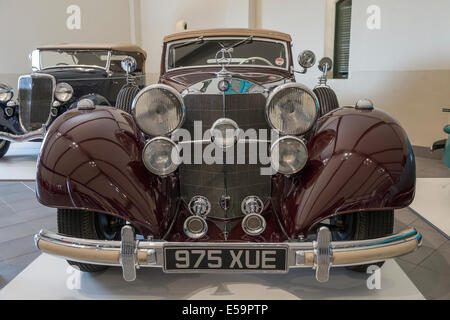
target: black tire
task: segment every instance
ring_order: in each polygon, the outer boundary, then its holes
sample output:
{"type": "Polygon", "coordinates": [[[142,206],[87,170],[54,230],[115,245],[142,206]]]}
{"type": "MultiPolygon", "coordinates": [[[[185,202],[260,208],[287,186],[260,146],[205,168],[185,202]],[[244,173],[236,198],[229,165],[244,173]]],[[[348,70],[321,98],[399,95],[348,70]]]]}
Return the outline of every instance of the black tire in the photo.
{"type": "Polygon", "coordinates": [[[128,113],[131,113],[132,104],[133,100],[140,90],[136,85],[129,84],[125,84],[121,89],[118,94],[116,102],[116,107],[119,109],[124,111],[128,113]]]}
{"type": "Polygon", "coordinates": [[[313,90],[313,91],[316,95],[319,101],[319,107],[320,105],[319,113],[319,117],[320,117],[329,112],[338,108],[339,108],[339,103],[337,97],[335,93],[331,88],[327,87],[318,87],[313,90]]]}
{"type": "MultiPolygon", "coordinates": [[[[101,226],[100,219],[106,219],[104,218],[114,219],[118,221],[124,221],[120,219],[100,213],[89,211],[70,209],[57,209],[57,218],[58,232],[62,234],[74,237],[88,239],[111,240],[120,240],[120,226],[116,227],[118,228],[117,232],[111,232],[110,234],[106,235],[100,231],[101,226]]],[[[106,269],[108,266],[90,264],[71,261],[67,260],[70,265],[78,267],[82,272],[97,272],[106,269]]]]}
{"type": "MultiPolygon", "coordinates": [[[[333,240],[340,241],[373,239],[386,236],[393,233],[394,225],[394,210],[386,210],[384,211],[377,211],[354,213],[336,217],[331,220],[335,222],[340,220],[340,222],[344,229],[343,232],[332,231],[333,240]]],[[[354,266],[348,267],[348,269],[359,272],[366,272],[368,267],[371,265],[376,265],[380,267],[384,264],[384,261],[378,263],[354,266]]]]}
{"type": "Polygon", "coordinates": [[[10,141],[4,140],[0,140],[0,158],[2,158],[7,152],[10,146],[10,141]]]}

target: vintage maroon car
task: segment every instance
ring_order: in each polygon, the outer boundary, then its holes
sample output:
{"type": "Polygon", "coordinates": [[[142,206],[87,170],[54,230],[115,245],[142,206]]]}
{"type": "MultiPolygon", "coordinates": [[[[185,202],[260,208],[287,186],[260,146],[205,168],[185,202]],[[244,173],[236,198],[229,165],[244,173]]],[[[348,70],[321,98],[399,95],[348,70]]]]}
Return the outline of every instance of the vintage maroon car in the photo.
{"type": "Polygon", "coordinates": [[[37,247],[45,252],[63,257],[83,271],[97,271],[109,266],[122,266],[125,280],[134,280],[138,267],[159,267],[168,272],[286,272],[291,268],[314,267],[318,281],[328,281],[330,266],[348,266],[357,271],[365,271],[370,263],[380,265],[386,259],[412,252],[421,244],[421,236],[414,228],[393,235],[394,209],[406,207],[413,201],[415,189],[415,160],[407,135],[397,121],[366,99],[359,100],[355,106],[339,107],[335,93],[327,85],[326,74],[332,67],[332,60],[326,57],[320,60],[319,67],[323,74],[314,91],[295,81],[294,72],[304,73],[315,64],[316,56],[310,51],[304,51],[297,58],[303,70],[294,70],[290,36],[281,32],[246,29],[214,29],[184,32],[168,36],[164,40],[159,83],[142,89],[132,100],[132,112],[93,105],[82,105],[61,115],[48,130],[38,159],[37,196],[41,204],[58,209],[58,233],[42,231],[35,237],[37,247]]]}

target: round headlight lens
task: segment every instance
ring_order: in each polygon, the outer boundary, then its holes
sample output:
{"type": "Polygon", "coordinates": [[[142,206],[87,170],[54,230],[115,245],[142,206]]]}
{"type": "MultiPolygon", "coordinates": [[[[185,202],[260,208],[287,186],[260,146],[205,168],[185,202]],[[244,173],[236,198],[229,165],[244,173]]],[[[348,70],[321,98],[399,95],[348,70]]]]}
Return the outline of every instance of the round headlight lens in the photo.
{"type": "Polygon", "coordinates": [[[185,110],[182,98],[180,94],[176,90],[169,86],[161,84],[155,84],[147,87],[138,93],[133,102],[132,107],[135,111],[135,117],[137,124],[142,131],[151,136],[159,136],[169,134],[181,126],[184,119],[185,110]]]}
{"type": "Polygon", "coordinates": [[[212,126],[211,131],[211,135],[214,143],[218,146],[224,148],[228,148],[233,146],[237,142],[239,134],[239,130],[238,126],[236,122],[230,119],[226,118],[221,118],[216,121],[212,126]]]}
{"type": "Polygon", "coordinates": [[[66,102],[70,100],[72,98],[73,94],[73,90],[72,86],[67,83],[63,82],[56,84],[55,95],[56,99],[60,101],[61,102],[66,102]]]}
{"type": "Polygon", "coordinates": [[[318,108],[319,106],[317,98],[313,92],[303,85],[295,83],[289,83],[278,87],[271,93],[267,101],[266,110],[267,118],[271,126],[283,134],[297,135],[304,134],[313,127],[318,115],[318,108]]]}
{"type": "Polygon", "coordinates": [[[13,89],[7,85],[2,83],[0,83],[0,102],[5,103],[12,99],[12,98],[14,94],[13,89]]]}
{"type": "Polygon", "coordinates": [[[298,138],[289,136],[287,136],[279,139],[272,145],[271,150],[271,164],[273,169],[279,173],[287,175],[294,174],[300,171],[305,165],[308,159],[308,151],[306,146],[304,142],[298,138]]]}
{"type": "Polygon", "coordinates": [[[157,175],[161,176],[165,176],[175,171],[181,162],[180,157],[180,153],[178,148],[176,144],[171,140],[167,138],[163,137],[159,137],[153,139],[146,143],[142,155],[142,157],[144,164],[149,171],[157,175]]]}

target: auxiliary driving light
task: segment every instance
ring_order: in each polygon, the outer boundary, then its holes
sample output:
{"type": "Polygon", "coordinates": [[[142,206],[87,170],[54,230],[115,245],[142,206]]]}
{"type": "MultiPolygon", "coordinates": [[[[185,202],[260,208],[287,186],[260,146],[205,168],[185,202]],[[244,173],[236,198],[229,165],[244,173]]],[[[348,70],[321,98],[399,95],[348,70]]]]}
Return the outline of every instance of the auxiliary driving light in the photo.
{"type": "Polygon", "coordinates": [[[294,174],[300,171],[306,164],[308,160],[308,150],[304,142],[300,139],[296,137],[290,136],[286,136],[275,141],[271,148],[271,163],[272,167],[275,171],[285,175],[289,175],[294,174]]]}
{"type": "Polygon", "coordinates": [[[242,221],[242,227],[245,233],[252,236],[260,235],[265,229],[266,227],[266,222],[264,218],[264,217],[259,214],[253,213],[246,215],[242,221]]]}
{"type": "Polygon", "coordinates": [[[161,176],[165,176],[170,174],[176,170],[181,162],[180,151],[175,143],[171,140],[167,138],[163,137],[157,137],[147,142],[143,150],[142,155],[142,159],[145,166],[149,171],[157,175],[161,176]]]}
{"type": "Polygon", "coordinates": [[[216,120],[210,129],[212,141],[218,146],[222,148],[228,148],[233,146],[237,142],[239,135],[239,128],[236,122],[230,119],[226,118],[221,118],[216,120]]]}
{"type": "Polygon", "coordinates": [[[70,84],[63,82],[56,84],[55,93],[55,97],[61,102],[65,102],[69,101],[72,97],[74,92],[73,88],[70,84]]]}
{"type": "Polygon", "coordinates": [[[241,209],[242,213],[246,215],[254,213],[259,214],[263,211],[263,203],[261,199],[259,197],[255,196],[248,196],[243,199],[243,200],[241,204],[241,209]]]}
{"type": "Polygon", "coordinates": [[[184,231],[187,236],[193,239],[197,239],[201,238],[206,234],[208,230],[208,226],[206,220],[199,216],[194,215],[187,218],[184,223],[184,231]]]}

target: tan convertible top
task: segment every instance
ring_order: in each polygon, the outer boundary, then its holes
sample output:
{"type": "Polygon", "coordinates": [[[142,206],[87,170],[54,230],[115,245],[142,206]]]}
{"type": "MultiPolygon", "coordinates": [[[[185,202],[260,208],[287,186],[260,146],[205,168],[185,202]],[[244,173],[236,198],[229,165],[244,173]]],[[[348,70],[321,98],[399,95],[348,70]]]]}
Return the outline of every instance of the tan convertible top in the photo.
{"type": "Polygon", "coordinates": [[[56,45],[44,45],[37,48],[39,50],[56,50],[60,49],[65,50],[90,50],[88,49],[97,50],[111,50],[122,51],[135,52],[139,52],[144,55],[144,60],[147,55],[145,51],[140,47],[136,45],[132,44],[123,44],[101,43],[63,43],[56,45]]]}
{"type": "Polygon", "coordinates": [[[222,28],[220,29],[210,29],[186,31],[173,34],[164,37],[164,42],[168,42],[181,39],[190,38],[194,38],[202,36],[206,37],[215,36],[250,36],[268,38],[286,41],[290,42],[292,40],[290,35],[288,34],[276,31],[260,29],[236,28],[222,28]]]}

